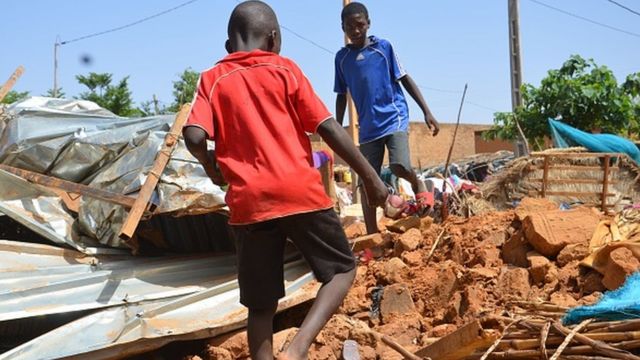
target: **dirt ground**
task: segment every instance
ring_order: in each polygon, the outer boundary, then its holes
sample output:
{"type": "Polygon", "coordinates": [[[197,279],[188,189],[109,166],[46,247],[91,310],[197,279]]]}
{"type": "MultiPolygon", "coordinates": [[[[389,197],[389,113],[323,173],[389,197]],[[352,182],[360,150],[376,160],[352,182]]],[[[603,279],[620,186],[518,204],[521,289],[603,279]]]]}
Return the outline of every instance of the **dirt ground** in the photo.
{"type": "MultiPolygon", "coordinates": [[[[526,239],[521,220],[530,211],[539,211],[540,204],[527,204],[515,211],[495,212],[466,219],[451,217],[442,225],[423,220],[420,228],[413,228],[402,234],[383,232],[383,246],[358,253],[359,262],[356,280],[340,309],[314,342],[308,358],[314,360],[341,359],[345,340],[349,339],[357,341],[361,359],[402,359],[402,357],[374,338],[367,328],[391,337],[411,351],[415,351],[452,332],[464,324],[483,315],[522,312],[522,302],[546,302],[562,307],[594,303],[605,289],[602,283],[602,276],[596,272],[579,266],[579,262],[588,252],[588,239],[576,237],[555,256],[547,257],[536,252],[526,239]],[[430,258],[432,247],[439,237],[439,243],[430,258]]],[[[248,359],[245,331],[241,331],[224,337],[210,340],[198,357],[205,359],[248,359]]],[[[305,313],[294,309],[288,316],[291,324],[276,336],[274,347],[280,350],[291,338],[305,313]]],[[[347,226],[346,231],[352,238],[363,234],[363,225],[357,223],[347,226]]],[[[381,228],[391,220],[383,219],[381,228]]],[[[594,220],[586,217],[585,222],[594,220]]]]}

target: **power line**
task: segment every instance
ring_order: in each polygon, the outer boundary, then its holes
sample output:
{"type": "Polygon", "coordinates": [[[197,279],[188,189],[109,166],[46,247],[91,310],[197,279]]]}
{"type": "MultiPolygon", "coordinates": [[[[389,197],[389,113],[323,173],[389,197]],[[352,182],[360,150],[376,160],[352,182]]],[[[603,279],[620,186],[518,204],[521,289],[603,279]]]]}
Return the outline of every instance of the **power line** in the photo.
{"type": "Polygon", "coordinates": [[[609,2],[630,12],[636,15],[640,16],[640,12],[638,12],[624,5],[617,2],[618,1],[610,0],[606,0],[609,2]]]}
{"type": "Polygon", "coordinates": [[[622,29],[606,24],[584,17],[552,6],[540,1],[536,0],[528,0],[537,4],[572,17],[603,27],[619,32],[636,37],[640,38],[640,34],[632,32],[622,29]]]}
{"type": "Polygon", "coordinates": [[[107,30],[78,37],[73,39],[60,42],[59,44],[63,45],[98,36],[114,32],[128,28],[158,17],[176,10],[198,1],[199,0],[189,0],[174,7],[146,17],[128,24],[107,30]]]}

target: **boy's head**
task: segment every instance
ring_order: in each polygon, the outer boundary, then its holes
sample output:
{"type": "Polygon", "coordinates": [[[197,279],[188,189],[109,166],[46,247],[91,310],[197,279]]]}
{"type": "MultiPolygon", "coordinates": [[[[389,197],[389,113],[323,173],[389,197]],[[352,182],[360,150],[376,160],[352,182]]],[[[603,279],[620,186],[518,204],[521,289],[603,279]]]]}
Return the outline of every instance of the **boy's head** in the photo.
{"type": "Polygon", "coordinates": [[[367,33],[370,25],[370,21],[367,9],[362,3],[356,2],[351,2],[343,8],[341,15],[342,24],[342,28],[346,35],[354,46],[363,47],[366,41],[367,33]]]}
{"type": "Polygon", "coordinates": [[[235,7],[230,17],[228,25],[228,39],[225,44],[226,50],[230,53],[238,51],[249,51],[257,49],[273,52],[279,54],[281,46],[280,29],[276,15],[272,8],[264,2],[252,0],[243,2],[235,7]]]}

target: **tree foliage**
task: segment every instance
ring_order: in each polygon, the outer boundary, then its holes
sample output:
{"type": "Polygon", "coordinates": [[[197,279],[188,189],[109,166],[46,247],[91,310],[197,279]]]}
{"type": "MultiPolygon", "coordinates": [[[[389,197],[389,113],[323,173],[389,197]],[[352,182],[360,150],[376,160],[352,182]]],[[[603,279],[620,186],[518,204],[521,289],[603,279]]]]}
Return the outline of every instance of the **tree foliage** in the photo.
{"type": "Polygon", "coordinates": [[[54,95],[54,90],[52,89],[48,89],[46,93],[43,96],[54,98],[64,98],[66,95],[62,87],[58,88],[54,95]]]}
{"type": "Polygon", "coordinates": [[[121,116],[140,116],[141,112],[133,106],[133,102],[131,92],[128,86],[128,76],[123,78],[116,84],[112,86],[112,74],[106,73],[95,73],[91,72],[88,76],[79,75],[75,76],[79,83],[86,86],[89,90],[80,94],[78,98],[82,99],[92,101],[104,108],[109,110],[115,114],[121,116]]]}
{"type": "Polygon", "coordinates": [[[5,104],[11,104],[18,101],[22,100],[30,96],[28,91],[23,92],[19,92],[12,90],[11,89],[2,100],[0,103],[5,104]]]}
{"type": "Polygon", "coordinates": [[[637,133],[640,128],[640,73],[629,75],[624,83],[619,85],[612,71],[605,66],[598,66],[592,59],[586,60],[577,55],[573,55],[558,69],[550,70],[538,88],[526,83],[522,88],[523,105],[512,112],[502,112],[494,114],[494,125],[484,136],[489,139],[513,140],[517,137],[516,118],[528,140],[536,148],[540,148],[544,138],[550,136],[547,119],[561,117],[564,123],[585,131],[600,130],[604,132],[629,136],[637,133]]]}
{"type": "Polygon", "coordinates": [[[193,70],[189,67],[183,71],[183,73],[179,75],[179,79],[173,82],[173,89],[174,101],[168,109],[173,112],[177,112],[182,105],[192,101],[195,93],[197,84],[199,77],[199,73],[193,70]]]}

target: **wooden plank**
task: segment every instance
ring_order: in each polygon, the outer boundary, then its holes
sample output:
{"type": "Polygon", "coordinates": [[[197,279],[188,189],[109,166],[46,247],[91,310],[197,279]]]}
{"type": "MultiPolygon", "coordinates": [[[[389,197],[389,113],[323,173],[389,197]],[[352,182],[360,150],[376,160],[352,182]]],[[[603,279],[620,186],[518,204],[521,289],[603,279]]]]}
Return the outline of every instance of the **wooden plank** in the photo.
{"type": "Polygon", "coordinates": [[[0,89],[0,103],[13,87],[17,81],[22,75],[24,71],[24,66],[20,65],[9,78],[0,89]]]}
{"type": "Polygon", "coordinates": [[[6,165],[0,164],[0,169],[18,176],[32,183],[61,190],[65,192],[91,197],[96,199],[130,208],[134,205],[135,199],[131,197],[90,187],[86,185],[79,184],[53,177],[13,167],[6,165]]]}
{"type": "Polygon", "coordinates": [[[612,158],[616,158],[626,156],[626,154],[620,153],[545,153],[547,154],[541,153],[543,154],[532,154],[531,157],[545,157],[549,156],[555,158],[602,158],[608,156],[612,158]]]}
{"type": "MultiPolygon", "coordinates": [[[[547,184],[555,183],[558,184],[603,184],[602,180],[598,179],[547,179],[547,184]]],[[[535,182],[543,182],[543,179],[533,179],[530,181],[535,182]]],[[[608,184],[615,184],[618,182],[616,181],[609,181],[608,184]]]]}
{"type": "MultiPolygon", "coordinates": [[[[598,196],[602,194],[601,192],[582,192],[560,191],[547,191],[546,194],[548,196],[589,196],[598,195],[598,196]]],[[[607,193],[606,196],[608,197],[615,196],[615,194],[613,193],[607,193]]]]}
{"type": "MultiPolygon", "coordinates": [[[[601,171],[603,167],[599,166],[589,166],[567,165],[555,165],[551,164],[549,167],[549,171],[561,170],[562,171],[601,171]]],[[[542,170],[543,168],[542,166],[530,165],[528,169],[530,170],[542,170]]],[[[619,171],[620,169],[616,166],[610,166],[610,171],[619,171]]]]}
{"type": "Polygon", "coordinates": [[[131,239],[148,205],[153,192],[159,180],[161,175],[170,159],[172,153],[178,141],[180,134],[189,114],[191,104],[184,104],[177,116],[169,132],[166,136],[163,144],[155,159],[153,167],[149,172],[130,211],[125,220],[119,234],[120,238],[127,240],[131,239]]]}
{"type": "Polygon", "coordinates": [[[475,320],[452,333],[444,337],[432,344],[416,352],[416,355],[424,358],[427,357],[432,359],[445,360],[453,360],[462,359],[470,355],[479,350],[486,349],[494,343],[498,338],[500,334],[496,331],[488,331],[483,329],[479,321],[475,320]]]}

